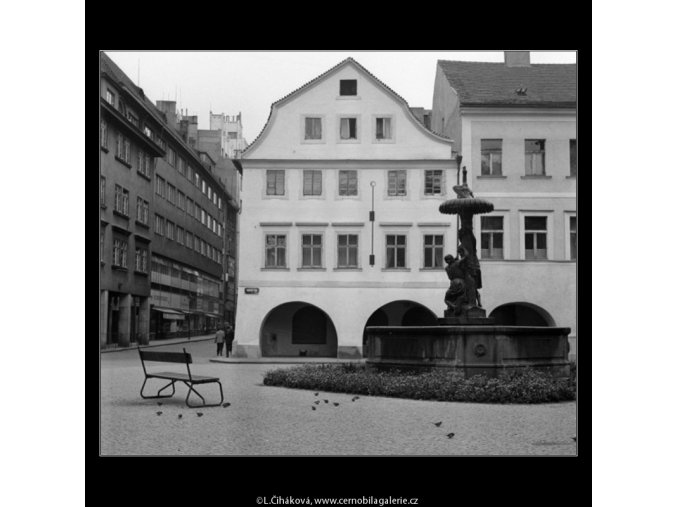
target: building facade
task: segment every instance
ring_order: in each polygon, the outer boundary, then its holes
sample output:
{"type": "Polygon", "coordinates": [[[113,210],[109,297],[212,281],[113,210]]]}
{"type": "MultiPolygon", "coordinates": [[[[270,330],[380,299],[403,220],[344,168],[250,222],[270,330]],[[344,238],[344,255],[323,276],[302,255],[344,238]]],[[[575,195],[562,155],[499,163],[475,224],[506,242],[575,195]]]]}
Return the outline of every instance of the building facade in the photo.
{"type": "Polygon", "coordinates": [[[201,160],[198,153],[182,139],[178,127],[174,101],[159,101],[155,106],[106,54],[101,53],[101,200],[100,343],[102,347],[120,346],[177,336],[199,335],[213,331],[225,319],[224,280],[226,220],[226,203],[231,199],[209,165],[201,160]]]}
{"type": "Polygon", "coordinates": [[[242,212],[240,219],[239,287],[234,350],[238,356],[292,356],[361,357],[366,325],[401,325],[434,323],[444,310],[444,294],[448,284],[443,264],[444,252],[455,251],[456,231],[451,219],[437,211],[441,202],[452,197],[458,167],[452,156],[452,141],[425,128],[402,98],[350,57],[275,103],[263,131],[243,154],[242,212]]]}
{"type": "Polygon", "coordinates": [[[483,291],[482,301],[488,312],[504,323],[571,326],[571,354],[575,354],[576,330],[576,269],[577,247],[576,181],[577,172],[576,105],[576,66],[567,64],[531,64],[529,52],[506,52],[504,63],[438,61],[433,100],[432,129],[455,140],[468,174],[468,182],[476,196],[493,202],[496,210],[490,214],[475,217],[474,228],[481,245],[477,253],[482,262],[483,291]]]}
{"type": "Polygon", "coordinates": [[[247,143],[243,136],[241,112],[236,115],[214,114],[210,112],[210,130],[219,132],[222,156],[233,159],[239,159],[243,152],[247,147],[247,143]]]}

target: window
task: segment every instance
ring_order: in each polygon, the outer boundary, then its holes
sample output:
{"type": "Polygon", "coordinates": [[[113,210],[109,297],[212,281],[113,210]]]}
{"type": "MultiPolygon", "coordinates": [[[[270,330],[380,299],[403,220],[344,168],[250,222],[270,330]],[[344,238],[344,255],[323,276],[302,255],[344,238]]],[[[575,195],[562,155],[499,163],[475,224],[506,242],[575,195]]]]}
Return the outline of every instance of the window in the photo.
{"type": "Polygon", "coordinates": [[[357,80],[340,80],[340,96],[353,96],[357,95],[357,80]]]}
{"type": "Polygon", "coordinates": [[[143,131],[146,136],[151,139],[154,139],[153,131],[146,125],[144,125],[143,131]]]}
{"type": "Polygon", "coordinates": [[[267,170],[266,175],[267,178],[266,195],[284,195],[285,190],[284,185],[284,170],[267,170]]]}
{"type": "Polygon", "coordinates": [[[106,99],[105,99],[110,105],[115,106],[115,94],[109,89],[107,89],[106,94],[106,99]]]}
{"type": "Polygon", "coordinates": [[[305,139],[322,139],[322,118],[306,118],[305,139]]]}
{"type": "Polygon", "coordinates": [[[101,133],[100,131],[101,139],[101,146],[107,149],[108,149],[108,127],[106,121],[102,120],[101,121],[101,133]]]}
{"type": "Polygon", "coordinates": [[[346,140],[357,139],[357,118],[340,118],[340,140],[346,140]]]}
{"type": "Polygon", "coordinates": [[[234,140],[238,138],[238,133],[236,132],[228,132],[227,135],[228,139],[232,139],[234,140]]]}
{"type": "Polygon", "coordinates": [[[177,194],[177,207],[182,210],[185,210],[186,197],[184,193],[178,189],[177,194]]]}
{"type": "Polygon", "coordinates": [[[182,227],[178,226],[176,228],[176,242],[182,245],[184,244],[185,232],[185,231],[182,227]]]}
{"type": "Polygon", "coordinates": [[[201,255],[206,256],[207,244],[204,240],[200,239],[200,251],[201,255]]]}
{"type": "Polygon", "coordinates": [[[201,179],[199,174],[196,169],[194,172],[194,183],[195,185],[199,190],[200,186],[200,179],[201,179]]]}
{"type": "Polygon", "coordinates": [[[315,268],[322,267],[322,235],[316,234],[304,234],[302,237],[302,267],[306,267],[315,268]]]}
{"type": "Polygon", "coordinates": [[[481,175],[502,175],[502,139],[481,139],[481,175]]]}
{"type": "Polygon", "coordinates": [[[357,170],[339,170],[339,196],[357,196],[357,170]]]}
{"type": "Polygon", "coordinates": [[[146,153],[143,150],[139,149],[137,153],[137,170],[141,173],[147,177],[150,177],[151,161],[151,157],[146,153]]]}
{"type": "Polygon", "coordinates": [[[388,140],[392,139],[391,121],[391,117],[376,117],[376,140],[388,140]]]}
{"type": "Polygon", "coordinates": [[[193,216],[194,212],[194,201],[189,197],[187,197],[186,200],[187,204],[186,209],[186,211],[189,216],[193,216]]]}
{"type": "Polygon", "coordinates": [[[481,217],[481,257],[484,259],[504,259],[503,240],[503,217],[490,217],[481,217]]]}
{"type": "Polygon", "coordinates": [[[388,196],[406,196],[406,170],[392,170],[388,172],[388,196]]]}
{"type": "Polygon", "coordinates": [[[175,224],[167,219],[166,224],[166,235],[167,239],[172,240],[176,239],[175,238],[175,224]]]}
{"type": "Polygon", "coordinates": [[[222,209],[222,201],[221,197],[218,197],[218,209],[222,209]]]}
{"type": "Polygon", "coordinates": [[[340,234],[337,238],[338,245],[337,266],[339,268],[358,268],[358,235],[354,234],[340,234]]]}
{"type": "Polygon", "coordinates": [[[183,158],[179,157],[178,160],[178,171],[181,175],[185,176],[186,169],[185,168],[185,161],[183,158]]]}
{"type": "Polygon", "coordinates": [[[137,197],[136,220],[148,226],[149,212],[149,202],[144,200],[142,197],[137,197]]]}
{"type": "Polygon", "coordinates": [[[212,200],[212,190],[210,186],[207,186],[207,195],[208,199],[212,200]]]}
{"type": "Polygon", "coordinates": [[[536,260],[547,259],[547,217],[525,217],[525,258],[528,260],[536,260]]]}
{"type": "Polygon", "coordinates": [[[128,217],[129,213],[129,191],[120,186],[116,184],[115,187],[115,197],[114,210],[119,213],[128,217]]]}
{"type": "Polygon", "coordinates": [[[214,190],[213,193],[212,202],[215,204],[213,205],[217,205],[217,199],[216,190],[214,190]]]}
{"type": "Polygon", "coordinates": [[[186,169],[186,173],[185,175],[188,180],[192,182],[194,177],[194,171],[192,167],[188,165],[187,165],[186,169]]]}
{"type": "Polygon", "coordinates": [[[222,229],[221,224],[219,223],[217,223],[217,234],[220,238],[221,237],[222,229]]]}
{"type": "Polygon", "coordinates": [[[318,196],[322,194],[322,172],[319,170],[303,170],[303,195],[311,195],[318,196]]]}
{"type": "Polygon", "coordinates": [[[201,214],[202,210],[200,206],[196,203],[195,204],[194,210],[195,212],[194,218],[198,221],[202,220],[201,219],[201,214]]]}
{"type": "Polygon", "coordinates": [[[135,271],[143,273],[148,273],[147,266],[148,252],[146,249],[137,247],[135,257],[135,271]]]}
{"type": "Polygon", "coordinates": [[[569,142],[570,158],[570,176],[577,176],[577,140],[572,138],[569,142]]]}
{"type": "Polygon", "coordinates": [[[212,228],[212,218],[210,214],[207,214],[207,220],[206,224],[209,229],[211,230],[212,228]]]}
{"type": "Polygon", "coordinates": [[[205,194],[207,193],[206,186],[206,180],[202,179],[202,186],[201,190],[203,194],[205,194]]]}
{"type": "Polygon", "coordinates": [[[127,267],[127,241],[117,238],[113,242],[113,266],[125,268],[127,267]]]}
{"type": "Polygon", "coordinates": [[[105,208],[106,190],[106,179],[103,175],[100,178],[100,205],[105,208]]]}
{"type": "Polygon", "coordinates": [[[155,233],[161,236],[165,235],[164,234],[164,218],[161,216],[156,214],[155,217],[155,233]]]}
{"type": "Polygon", "coordinates": [[[102,227],[100,231],[100,262],[104,263],[105,237],[105,229],[102,227]]]}
{"type": "Polygon", "coordinates": [[[265,267],[286,267],[286,235],[266,235],[266,246],[265,267]]]}
{"type": "Polygon", "coordinates": [[[131,111],[127,110],[127,117],[128,121],[138,128],[139,126],[139,120],[137,116],[131,111]]]}
{"type": "Polygon", "coordinates": [[[175,166],[176,162],[176,153],[172,148],[168,148],[167,153],[167,160],[169,164],[173,167],[175,166]]]}
{"type": "Polygon", "coordinates": [[[201,213],[200,220],[203,225],[206,225],[206,213],[204,209],[201,209],[200,211],[201,213]]]}
{"type": "Polygon", "coordinates": [[[425,195],[439,195],[443,194],[443,170],[425,170],[425,178],[424,191],[425,195]]]}
{"type": "Polygon", "coordinates": [[[406,235],[386,235],[386,268],[402,268],[406,267],[406,235]]]}
{"type": "Polygon", "coordinates": [[[195,235],[194,238],[194,251],[200,253],[200,246],[202,242],[202,240],[199,236],[195,235]]]}
{"type": "Polygon", "coordinates": [[[192,250],[194,242],[193,241],[194,237],[193,234],[187,231],[186,234],[186,247],[192,250]]]}
{"type": "Polygon", "coordinates": [[[424,235],[424,268],[440,268],[444,267],[443,259],[444,239],[444,235],[424,235]]]}
{"type": "Polygon", "coordinates": [[[571,260],[577,260],[577,217],[572,215],[569,219],[569,226],[570,256],[571,260]]]}
{"type": "Polygon", "coordinates": [[[176,189],[171,183],[167,183],[167,199],[170,203],[175,204],[176,204],[176,189]]]}
{"type": "Polygon", "coordinates": [[[116,150],[116,156],[120,159],[129,164],[131,156],[130,153],[130,144],[129,140],[125,138],[122,134],[118,133],[117,139],[116,150]]]}
{"type": "Polygon", "coordinates": [[[540,176],[545,175],[545,140],[525,140],[525,170],[527,176],[540,176]]]}
{"type": "Polygon", "coordinates": [[[156,194],[165,197],[165,181],[163,178],[156,174],[155,179],[155,184],[156,182],[155,188],[156,194]]]}

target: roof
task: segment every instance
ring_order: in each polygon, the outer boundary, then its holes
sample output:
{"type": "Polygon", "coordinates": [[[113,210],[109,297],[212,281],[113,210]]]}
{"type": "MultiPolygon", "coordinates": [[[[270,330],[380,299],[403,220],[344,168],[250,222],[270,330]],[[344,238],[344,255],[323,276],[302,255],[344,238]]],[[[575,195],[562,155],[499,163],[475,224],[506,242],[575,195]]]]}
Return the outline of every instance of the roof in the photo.
{"type": "Polygon", "coordinates": [[[461,106],[520,106],[561,107],[576,107],[576,64],[533,64],[526,66],[507,67],[504,63],[469,62],[438,60],[438,66],[444,73],[449,83],[459,95],[461,106]],[[520,88],[526,88],[526,95],[520,95],[515,92],[520,88]]]}
{"type": "Polygon", "coordinates": [[[428,129],[419,121],[411,110],[406,100],[389,87],[370,72],[352,57],[348,57],[323,73],[271,104],[269,116],[264,126],[253,142],[248,145],[243,152],[244,153],[254,146],[262,135],[266,130],[270,122],[274,108],[297,95],[349,63],[353,64],[391,94],[404,105],[406,109],[423,129],[427,132],[446,141],[451,140],[443,136],[428,129]]]}

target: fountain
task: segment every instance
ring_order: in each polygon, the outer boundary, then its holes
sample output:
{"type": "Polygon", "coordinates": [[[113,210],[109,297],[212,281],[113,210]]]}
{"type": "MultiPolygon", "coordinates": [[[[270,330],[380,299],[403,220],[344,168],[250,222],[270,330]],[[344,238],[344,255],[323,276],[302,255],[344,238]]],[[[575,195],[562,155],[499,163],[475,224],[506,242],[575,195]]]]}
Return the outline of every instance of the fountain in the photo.
{"type": "Polygon", "coordinates": [[[570,328],[562,327],[514,326],[496,325],[494,319],[486,316],[486,310],[482,308],[479,290],[482,286],[481,270],[476,251],[476,239],[473,232],[473,215],[494,211],[493,203],[475,197],[467,184],[467,172],[463,168],[463,184],[453,187],[457,197],[440,204],[440,213],[459,215],[459,221],[457,257],[450,254],[445,257],[446,271],[450,284],[444,298],[446,309],[437,326],[370,326],[366,328],[367,339],[366,344],[367,365],[379,369],[414,369],[451,368],[462,370],[466,377],[479,374],[495,377],[527,366],[546,371],[556,376],[567,376],[569,372],[568,354],[569,350],[568,339],[570,328]]]}

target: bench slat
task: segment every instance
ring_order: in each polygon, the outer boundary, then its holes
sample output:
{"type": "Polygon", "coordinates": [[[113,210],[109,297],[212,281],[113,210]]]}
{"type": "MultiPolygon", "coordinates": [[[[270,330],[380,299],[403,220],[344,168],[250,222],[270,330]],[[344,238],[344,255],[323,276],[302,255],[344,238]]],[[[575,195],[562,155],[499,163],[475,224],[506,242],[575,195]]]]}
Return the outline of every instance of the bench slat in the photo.
{"type": "MultiPolygon", "coordinates": [[[[154,372],[152,373],[148,373],[146,377],[153,378],[161,378],[171,380],[184,380],[189,381],[191,378],[186,374],[174,372],[154,372]]],[[[215,377],[202,376],[198,375],[192,375],[192,380],[195,384],[196,383],[211,381],[219,381],[219,379],[215,377]]]]}
{"type": "Polygon", "coordinates": [[[147,351],[139,350],[141,356],[143,360],[148,361],[168,362],[179,363],[187,363],[191,364],[192,362],[191,354],[182,352],[167,352],[147,351]]]}

